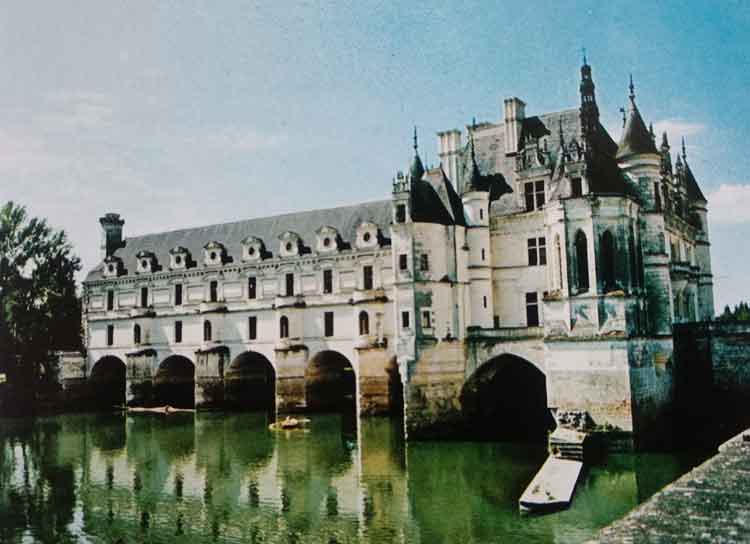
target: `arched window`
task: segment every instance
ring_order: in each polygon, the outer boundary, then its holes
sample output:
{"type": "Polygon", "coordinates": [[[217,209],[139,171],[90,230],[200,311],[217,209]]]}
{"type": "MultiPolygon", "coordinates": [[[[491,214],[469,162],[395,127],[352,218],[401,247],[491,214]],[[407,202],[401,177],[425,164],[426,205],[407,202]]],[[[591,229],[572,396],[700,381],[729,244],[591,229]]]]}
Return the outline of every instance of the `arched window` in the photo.
{"type": "Polygon", "coordinates": [[[615,250],[616,248],[614,239],[610,231],[606,230],[602,235],[600,241],[600,251],[601,261],[602,281],[604,292],[610,291],[615,289],[615,271],[616,267],[615,260],[615,250]]]}
{"type": "Polygon", "coordinates": [[[365,311],[361,311],[359,315],[359,335],[369,335],[369,314],[365,311]]]}
{"type": "Polygon", "coordinates": [[[289,319],[285,316],[281,316],[279,324],[279,330],[280,338],[289,338],[289,319]]]}
{"type": "Polygon", "coordinates": [[[139,324],[135,324],[133,330],[133,341],[135,345],[140,345],[141,343],[141,328],[139,324]]]}
{"type": "Polygon", "coordinates": [[[576,274],[576,284],[579,292],[583,292],[588,291],[589,287],[588,254],[587,237],[580,229],[576,234],[575,239],[575,246],[576,264],[575,268],[576,274]]]}
{"type": "Polygon", "coordinates": [[[210,321],[206,320],[204,323],[203,329],[204,335],[204,341],[211,341],[212,337],[212,326],[210,321]]]}

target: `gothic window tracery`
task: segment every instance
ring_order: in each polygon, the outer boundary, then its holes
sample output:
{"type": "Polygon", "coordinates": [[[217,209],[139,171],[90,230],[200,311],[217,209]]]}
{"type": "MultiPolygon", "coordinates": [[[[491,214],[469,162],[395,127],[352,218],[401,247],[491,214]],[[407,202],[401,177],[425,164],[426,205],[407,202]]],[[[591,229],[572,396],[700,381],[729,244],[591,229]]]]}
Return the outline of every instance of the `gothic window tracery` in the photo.
{"type": "Polygon", "coordinates": [[[588,254],[587,238],[582,230],[578,230],[575,237],[575,253],[576,257],[575,262],[575,271],[577,291],[580,292],[585,292],[589,289],[588,254]]]}

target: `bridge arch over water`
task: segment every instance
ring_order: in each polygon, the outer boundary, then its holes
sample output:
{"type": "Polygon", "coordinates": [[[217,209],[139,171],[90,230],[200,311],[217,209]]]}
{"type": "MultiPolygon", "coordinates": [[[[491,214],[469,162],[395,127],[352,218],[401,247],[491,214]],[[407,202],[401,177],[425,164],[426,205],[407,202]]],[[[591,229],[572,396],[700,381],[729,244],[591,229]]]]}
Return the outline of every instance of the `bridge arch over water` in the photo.
{"type": "Polygon", "coordinates": [[[154,403],[158,405],[168,405],[179,408],[195,408],[195,367],[194,362],[182,355],[170,355],[159,364],[153,379],[154,393],[154,403]]]}
{"type": "Polygon", "coordinates": [[[126,388],[126,363],[118,357],[111,355],[107,355],[96,361],[92,368],[90,376],[93,392],[93,402],[96,408],[111,408],[114,406],[122,406],[125,404],[126,388]]]}
{"type": "Polygon", "coordinates": [[[276,373],[272,363],[267,357],[260,353],[253,351],[245,351],[233,358],[224,375],[225,385],[225,401],[227,408],[241,410],[271,410],[275,408],[276,388],[276,373]]]}
{"type": "Polygon", "coordinates": [[[461,411],[474,435],[484,439],[533,441],[545,439],[548,431],[555,427],[555,422],[548,408],[546,376],[535,364],[516,355],[505,353],[489,359],[479,366],[464,384],[460,395],[461,411]]]}
{"type": "Polygon", "coordinates": [[[305,393],[307,409],[311,411],[349,411],[356,408],[357,381],[354,367],[348,358],[339,352],[331,350],[323,350],[311,357],[307,363],[305,370],[305,393]]]}

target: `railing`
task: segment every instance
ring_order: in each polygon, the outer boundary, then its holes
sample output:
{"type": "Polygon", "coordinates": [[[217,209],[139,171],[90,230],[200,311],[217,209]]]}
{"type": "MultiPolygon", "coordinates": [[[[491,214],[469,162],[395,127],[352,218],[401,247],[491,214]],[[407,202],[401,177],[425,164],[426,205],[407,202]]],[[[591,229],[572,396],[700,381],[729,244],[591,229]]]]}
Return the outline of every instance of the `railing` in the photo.
{"type": "Polygon", "coordinates": [[[541,326],[534,326],[530,327],[514,327],[488,328],[474,328],[470,327],[468,331],[469,337],[474,337],[509,340],[532,338],[541,338],[544,334],[544,328],[541,326]]]}

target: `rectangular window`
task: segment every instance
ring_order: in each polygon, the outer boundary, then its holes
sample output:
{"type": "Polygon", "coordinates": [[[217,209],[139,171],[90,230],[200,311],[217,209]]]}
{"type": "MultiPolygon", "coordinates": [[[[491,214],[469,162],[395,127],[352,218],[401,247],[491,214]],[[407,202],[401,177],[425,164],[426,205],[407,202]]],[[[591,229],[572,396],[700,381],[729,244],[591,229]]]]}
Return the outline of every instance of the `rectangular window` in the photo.
{"type": "Polygon", "coordinates": [[[487,296],[483,296],[483,308],[487,309],[487,296]]]}
{"type": "Polygon", "coordinates": [[[405,254],[400,254],[399,257],[399,270],[404,271],[408,270],[408,266],[407,255],[405,254]]]}
{"type": "Polygon", "coordinates": [[[423,271],[428,271],[429,269],[429,256],[426,254],[421,254],[420,257],[420,270],[423,271]]]}
{"type": "Polygon", "coordinates": [[[484,261],[486,257],[485,249],[483,247],[481,250],[481,260],[484,261]]]}
{"type": "Polygon", "coordinates": [[[428,329],[432,328],[431,317],[431,312],[428,310],[423,310],[422,313],[422,328],[424,329],[428,329]]]}
{"type": "Polygon", "coordinates": [[[571,189],[572,197],[578,197],[582,196],[582,182],[581,178],[577,177],[571,180],[571,189]]]}
{"type": "Polygon", "coordinates": [[[286,295],[287,296],[293,296],[294,294],[294,274],[292,273],[287,273],[285,277],[286,295]]]}
{"type": "Polygon", "coordinates": [[[257,282],[256,277],[249,277],[248,280],[248,299],[256,299],[257,297],[257,282]]]}
{"type": "Polygon", "coordinates": [[[333,277],[331,268],[323,271],[323,293],[328,294],[332,293],[333,289],[333,277]]]}
{"type": "Polygon", "coordinates": [[[539,325],[539,319],[538,296],[536,292],[526,293],[525,297],[526,305],[526,309],[527,327],[535,327],[539,325]]]}
{"type": "Polygon", "coordinates": [[[178,306],[182,305],[182,284],[176,284],[175,286],[174,297],[174,306],[178,306]]]}
{"type": "Polygon", "coordinates": [[[108,325],[107,328],[107,336],[106,340],[107,342],[107,346],[112,346],[114,343],[114,326],[112,325],[108,325]]]}
{"type": "Polygon", "coordinates": [[[373,289],[373,269],[371,265],[367,265],[363,267],[363,289],[368,290],[373,289]]]}
{"type": "Polygon", "coordinates": [[[500,327],[500,317],[497,315],[496,314],[493,318],[493,325],[495,329],[499,329],[500,327]]]}
{"type": "Polygon", "coordinates": [[[544,237],[537,238],[527,238],[528,266],[546,265],[547,262],[546,257],[546,241],[544,237]]]}
{"type": "Polygon", "coordinates": [[[107,310],[111,312],[114,308],[114,292],[113,290],[109,290],[108,292],[107,290],[107,310]]]}
{"type": "Polygon", "coordinates": [[[410,327],[410,323],[409,312],[407,311],[403,311],[401,315],[402,319],[402,328],[407,329],[410,327]]]}
{"type": "Polygon", "coordinates": [[[334,312],[324,312],[324,336],[328,337],[332,337],[334,334],[334,312]]]}
{"type": "Polygon", "coordinates": [[[248,336],[249,340],[253,340],[257,339],[257,316],[250,316],[248,319],[248,336]]]}
{"type": "Polygon", "coordinates": [[[529,266],[538,266],[537,242],[536,238],[527,238],[528,263],[529,266]]]}
{"type": "Polygon", "coordinates": [[[406,220],[406,205],[402,204],[398,204],[396,208],[396,222],[399,223],[404,223],[406,220]]]}
{"type": "Polygon", "coordinates": [[[142,308],[147,308],[148,306],[148,287],[142,287],[141,290],[141,300],[140,304],[142,308]]]}
{"type": "Polygon", "coordinates": [[[174,328],[174,342],[177,343],[181,343],[182,341],[182,321],[175,321],[174,328]]]}
{"type": "Polygon", "coordinates": [[[532,211],[536,209],[540,209],[544,206],[545,202],[544,181],[530,182],[524,183],[524,192],[526,211],[532,211]]]}
{"type": "Polygon", "coordinates": [[[210,301],[215,303],[218,299],[218,282],[216,281],[211,281],[210,284],[210,301]]]}

